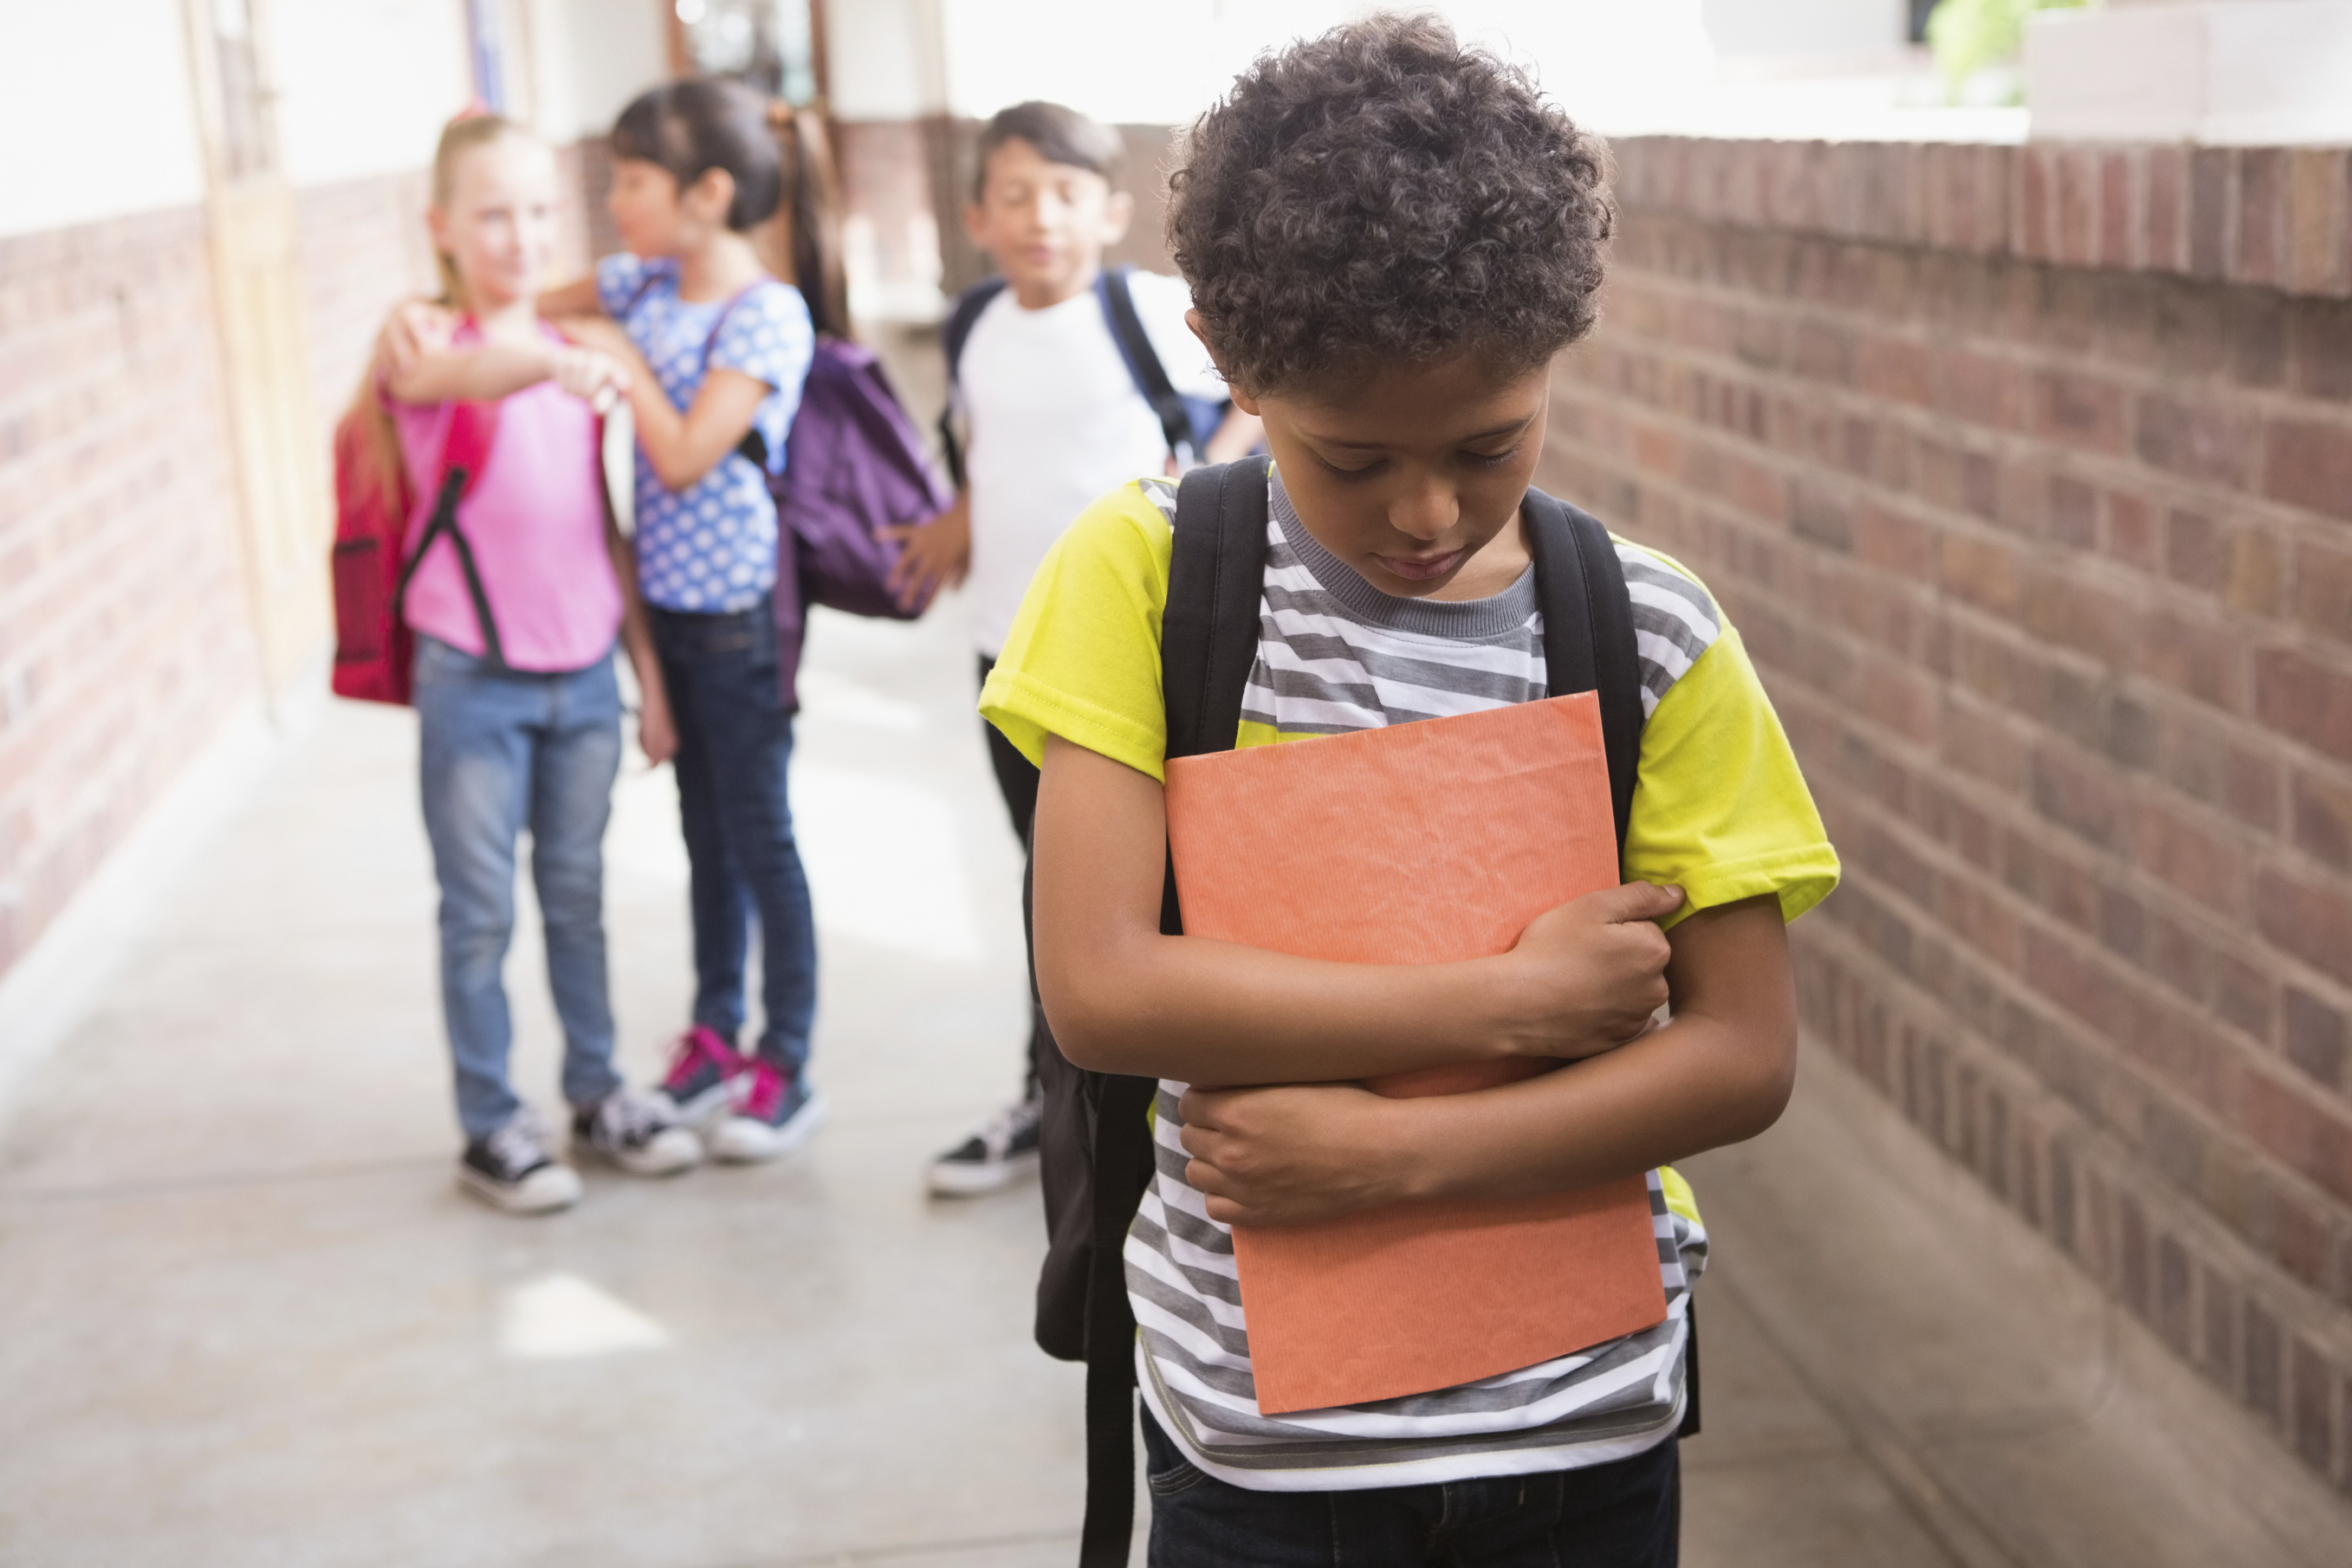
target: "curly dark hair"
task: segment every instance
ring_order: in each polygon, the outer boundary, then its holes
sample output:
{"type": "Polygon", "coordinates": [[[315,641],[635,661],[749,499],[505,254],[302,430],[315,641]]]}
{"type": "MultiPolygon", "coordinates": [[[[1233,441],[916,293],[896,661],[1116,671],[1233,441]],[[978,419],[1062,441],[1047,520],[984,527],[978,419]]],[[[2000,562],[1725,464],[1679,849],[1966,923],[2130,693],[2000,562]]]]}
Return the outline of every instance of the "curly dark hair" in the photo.
{"type": "Polygon", "coordinates": [[[1591,328],[1612,219],[1601,146],[1543,98],[1522,72],[1483,50],[1463,47],[1447,24],[1428,16],[1378,16],[1261,57],[1191,130],[1171,184],[1166,234],[1213,349],[1232,384],[1251,394],[1310,383],[1388,360],[1426,363],[1472,351],[1511,371],[1534,367],[1591,328]]]}

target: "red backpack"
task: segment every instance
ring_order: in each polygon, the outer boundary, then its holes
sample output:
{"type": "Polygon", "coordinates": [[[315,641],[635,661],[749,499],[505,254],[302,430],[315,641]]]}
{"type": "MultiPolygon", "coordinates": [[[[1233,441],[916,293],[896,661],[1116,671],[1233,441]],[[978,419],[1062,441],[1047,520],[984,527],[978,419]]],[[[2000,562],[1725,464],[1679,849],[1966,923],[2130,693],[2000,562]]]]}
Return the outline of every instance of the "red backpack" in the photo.
{"type": "Polygon", "coordinates": [[[499,405],[493,403],[450,403],[443,406],[435,508],[415,552],[404,556],[403,547],[417,502],[404,465],[390,486],[373,483],[372,437],[357,411],[340,422],[335,434],[337,529],[331,557],[337,637],[331,686],[337,696],[404,705],[413,701],[414,635],[402,616],[404,595],[417,566],[438,537],[446,533],[457,555],[482,633],[488,664],[499,670],[506,668],[498,632],[470,545],[457,524],[456,510],[484,468],[496,435],[499,405]]]}

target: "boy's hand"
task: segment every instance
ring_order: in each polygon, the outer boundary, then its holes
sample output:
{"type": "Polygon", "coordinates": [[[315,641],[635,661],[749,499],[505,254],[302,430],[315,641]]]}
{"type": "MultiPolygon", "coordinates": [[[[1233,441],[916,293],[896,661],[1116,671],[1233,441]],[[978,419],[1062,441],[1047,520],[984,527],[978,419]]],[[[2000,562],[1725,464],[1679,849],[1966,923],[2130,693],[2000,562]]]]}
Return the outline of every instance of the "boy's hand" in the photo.
{"type": "Polygon", "coordinates": [[[1318,1084],[1226,1089],[1192,1087],[1180,1101],[1184,1125],[1179,1136],[1190,1158],[1185,1180],[1204,1197],[1208,1216],[1223,1223],[1270,1226],[1307,1224],[1397,1203],[1410,1196],[1397,1170],[1399,1145],[1391,1120],[1395,1107],[1411,1102],[1390,1100],[1353,1084],[1318,1084]]]}
{"type": "Polygon", "coordinates": [[[447,349],[459,319],[455,311],[428,300],[412,300],[394,307],[380,331],[374,352],[374,368],[383,378],[404,378],[412,373],[424,355],[447,349]]]}
{"type": "Polygon", "coordinates": [[[877,531],[881,538],[903,544],[904,550],[887,580],[902,607],[912,608],[928,603],[940,586],[958,587],[969,574],[970,550],[969,494],[960,494],[951,507],[923,523],[888,526],[877,531]]]}
{"type": "Polygon", "coordinates": [[[1655,922],[1683,904],[1682,889],[1633,881],[1581,897],[1540,915],[1528,926],[1509,956],[1529,984],[1529,1015],[1512,1034],[1511,1054],[1577,1058],[1604,1052],[1640,1036],[1669,996],[1665,973],[1672,945],[1655,922]]]}

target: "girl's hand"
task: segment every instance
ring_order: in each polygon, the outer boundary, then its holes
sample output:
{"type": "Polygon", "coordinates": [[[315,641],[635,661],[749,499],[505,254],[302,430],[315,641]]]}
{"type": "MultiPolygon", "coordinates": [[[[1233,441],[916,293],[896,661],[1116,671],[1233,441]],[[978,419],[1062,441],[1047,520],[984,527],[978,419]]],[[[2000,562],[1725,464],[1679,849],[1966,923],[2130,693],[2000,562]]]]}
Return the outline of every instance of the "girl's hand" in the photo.
{"type": "Polygon", "coordinates": [[[388,379],[407,377],[425,354],[446,351],[451,343],[459,319],[457,312],[429,300],[411,300],[394,307],[380,331],[374,351],[374,367],[379,374],[388,379]]]}
{"type": "Polygon", "coordinates": [[[590,403],[598,414],[606,413],[627,390],[631,373],[620,361],[598,349],[567,346],[550,350],[550,377],[563,392],[590,403]]]}
{"type": "Polygon", "coordinates": [[[1610,1050],[1640,1036],[1669,997],[1665,971],[1673,948],[1656,921],[1681,905],[1682,889],[1633,882],[1582,897],[1542,914],[1528,925],[1505,962],[1521,977],[1524,1014],[1509,1040],[1511,1054],[1577,1058],[1610,1050]]]}
{"type": "Polygon", "coordinates": [[[1184,1125],[1179,1136],[1190,1158],[1185,1180],[1204,1197],[1208,1216],[1223,1223],[1275,1226],[1314,1223],[1411,1198],[1398,1109],[1415,1102],[1386,1099],[1352,1083],[1227,1089],[1191,1088],[1180,1101],[1184,1125]]]}
{"type": "Polygon", "coordinates": [[[677,735],[665,691],[657,679],[642,687],[637,721],[638,743],[650,767],[656,768],[674,758],[677,750],[677,735]]]}

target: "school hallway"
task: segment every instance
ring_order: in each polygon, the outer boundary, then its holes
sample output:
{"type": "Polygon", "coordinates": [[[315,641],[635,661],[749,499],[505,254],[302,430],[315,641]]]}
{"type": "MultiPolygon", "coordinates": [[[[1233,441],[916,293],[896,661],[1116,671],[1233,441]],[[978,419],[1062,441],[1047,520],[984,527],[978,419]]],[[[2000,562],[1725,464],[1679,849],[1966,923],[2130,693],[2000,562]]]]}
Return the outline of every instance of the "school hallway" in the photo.
{"type": "MultiPolygon", "coordinates": [[[[1042,1236],[1034,1183],[986,1200],[927,1201],[921,1167],[1013,1089],[1021,1025],[1016,859],[980,745],[960,604],[913,627],[824,617],[812,644],[795,785],[825,965],[814,1070],[835,1111],[809,1150],[779,1163],[647,1183],[590,1168],[586,1201],[552,1219],[508,1218],[459,1195],[434,970],[433,887],[415,802],[410,714],[322,700],[291,714],[255,785],[152,899],[89,1010],[0,1104],[0,1563],[24,1568],[126,1564],[605,1564],[675,1568],[864,1563],[1020,1568],[1072,1562],[1081,1496],[1080,1374],[1031,1347],[1027,1313],[1042,1236]]],[[[1693,1163],[1717,1256],[1701,1288],[1706,1435],[1686,1447],[1685,1561],[1695,1566],[2133,1564],[2137,1567],[2340,1563],[2352,1512],[2276,1454],[2234,1410],[1815,1051],[1789,1119],[1760,1142],[1693,1163]]],[[[608,913],[625,1068],[642,1080],[687,1009],[684,872],[670,780],[628,769],[608,844],[608,913]]],[[[509,971],[520,1024],[518,1082],[544,1106],[553,1098],[554,1030],[528,909],[509,971]]]]}

